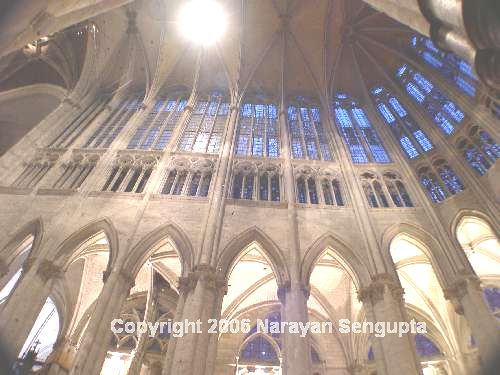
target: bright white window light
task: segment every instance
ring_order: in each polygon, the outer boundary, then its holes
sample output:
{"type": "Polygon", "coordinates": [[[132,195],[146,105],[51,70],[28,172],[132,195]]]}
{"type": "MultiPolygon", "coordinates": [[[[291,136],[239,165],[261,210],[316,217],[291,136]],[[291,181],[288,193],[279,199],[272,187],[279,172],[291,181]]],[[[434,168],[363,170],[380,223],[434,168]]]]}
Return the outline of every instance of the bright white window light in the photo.
{"type": "Polygon", "coordinates": [[[180,26],[181,32],[190,40],[198,44],[206,46],[213,44],[221,37],[225,30],[227,25],[227,20],[225,11],[217,1],[211,0],[192,0],[183,5],[178,20],[180,26]]]}

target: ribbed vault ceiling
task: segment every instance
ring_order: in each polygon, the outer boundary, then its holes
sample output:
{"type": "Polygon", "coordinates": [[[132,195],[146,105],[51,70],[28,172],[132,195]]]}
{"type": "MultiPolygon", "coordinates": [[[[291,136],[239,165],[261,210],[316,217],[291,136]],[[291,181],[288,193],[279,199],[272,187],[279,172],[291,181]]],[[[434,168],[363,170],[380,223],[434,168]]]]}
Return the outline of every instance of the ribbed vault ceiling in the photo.
{"type": "Polygon", "coordinates": [[[229,25],[226,33],[217,45],[201,51],[181,36],[176,21],[182,0],[138,0],[129,5],[98,17],[94,20],[99,29],[97,36],[97,70],[101,72],[100,80],[105,88],[124,88],[132,85],[148,92],[150,98],[160,91],[176,87],[191,88],[198,74],[200,90],[219,89],[242,93],[266,93],[280,100],[283,88],[287,96],[298,95],[317,98],[326,93],[345,91],[363,100],[366,88],[382,82],[392,75],[397,65],[405,61],[400,51],[408,42],[411,31],[382,14],[375,11],[360,0],[241,0],[221,0],[229,16],[229,25]]]}

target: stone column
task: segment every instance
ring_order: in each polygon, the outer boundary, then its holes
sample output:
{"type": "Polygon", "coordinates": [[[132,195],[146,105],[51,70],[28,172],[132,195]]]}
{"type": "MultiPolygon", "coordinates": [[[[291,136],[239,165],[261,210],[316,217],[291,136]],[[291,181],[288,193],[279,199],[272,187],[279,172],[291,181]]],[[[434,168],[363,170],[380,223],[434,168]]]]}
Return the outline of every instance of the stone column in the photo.
{"type": "Polygon", "coordinates": [[[182,313],[176,314],[176,321],[191,322],[201,321],[201,332],[193,332],[193,329],[198,329],[198,327],[190,327],[187,333],[182,337],[177,338],[174,343],[169,343],[167,358],[171,360],[171,364],[166,364],[162,374],[167,375],[175,375],[179,374],[188,375],[197,375],[209,373],[206,370],[212,366],[207,359],[211,352],[209,349],[211,341],[209,331],[208,319],[217,319],[220,315],[220,293],[224,293],[225,289],[225,280],[222,275],[209,266],[204,265],[196,267],[194,271],[186,278],[181,279],[180,282],[183,286],[184,302],[182,308],[182,313]]]}
{"type": "MultiPolygon", "coordinates": [[[[283,365],[284,369],[283,373],[286,375],[297,375],[310,374],[312,371],[312,365],[311,361],[309,336],[303,337],[299,334],[283,332],[283,365]]],[[[308,323],[308,318],[307,301],[309,297],[310,291],[299,285],[291,285],[278,288],[278,297],[282,305],[282,321],[287,322],[297,322],[308,323]]]]}
{"type": "Polygon", "coordinates": [[[0,344],[5,352],[5,357],[12,362],[16,360],[22,347],[28,336],[39,313],[51,291],[53,281],[62,276],[62,270],[52,262],[44,259],[39,262],[36,266],[32,267],[34,259],[25,263],[23,267],[23,274],[17,285],[5,304],[0,315],[0,344]]]}
{"type": "Polygon", "coordinates": [[[162,367],[160,362],[155,362],[151,364],[149,368],[149,375],[161,375],[162,373],[162,367]]]}
{"type": "Polygon", "coordinates": [[[113,270],[105,280],[103,288],[96,302],[95,308],[91,315],[89,322],[77,351],[76,357],[70,372],[71,375],[99,375],[107,353],[108,346],[112,337],[111,326],[112,319],[119,314],[122,305],[129,293],[131,288],[134,284],[134,278],[120,270],[113,270]]]}
{"type": "MultiPolygon", "coordinates": [[[[388,274],[380,274],[373,277],[370,286],[360,289],[358,293],[358,297],[366,311],[367,319],[373,322],[403,322],[408,321],[406,311],[403,300],[403,290],[397,282],[388,274]]],[[[373,339],[378,343],[374,345],[374,351],[377,367],[377,373],[389,375],[412,374],[421,374],[421,368],[416,353],[413,338],[410,334],[405,334],[401,337],[396,333],[388,333],[383,337],[373,339]]]]}
{"type": "MultiPolygon", "coordinates": [[[[219,334],[217,333],[213,333],[209,335],[209,344],[207,361],[205,374],[210,375],[214,374],[215,369],[216,365],[219,334]]],[[[222,312],[222,306],[224,298],[227,293],[227,283],[222,279],[218,281],[218,285],[215,292],[216,294],[216,299],[214,307],[214,318],[220,321],[222,312]]]]}
{"type": "Polygon", "coordinates": [[[488,308],[484,298],[479,279],[474,275],[464,275],[457,280],[453,285],[444,291],[445,298],[452,303],[457,313],[464,316],[466,319],[479,349],[481,365],[485,374],[490,374],[493,369],[497,369],[500,364],[499,352],[500,348],[500,333],[498,323],[488,308]]]}

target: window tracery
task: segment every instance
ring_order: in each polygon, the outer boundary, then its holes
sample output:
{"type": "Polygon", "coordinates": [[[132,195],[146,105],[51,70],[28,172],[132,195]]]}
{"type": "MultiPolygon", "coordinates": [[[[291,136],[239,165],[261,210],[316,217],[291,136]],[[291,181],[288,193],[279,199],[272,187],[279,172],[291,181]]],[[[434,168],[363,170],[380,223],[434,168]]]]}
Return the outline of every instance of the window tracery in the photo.
{"type": "Polygon", "coordinates": [[[458,176],[457,177],[452,168],[442,158],[432,163],[432,167],[425,166],[418,169],[418,175],[421,183],[428,193],[431,199],[435,204],[443,201],[451,196],[463,191],[465,188],[458,176]]]}
{"type": "Polygon", "coordinates": [[[280,165],[268,163],[260,162],[253,163],[245,160],[236,160],[233,171],[233,175],[230,193],[231,198],[236,199],[265,201],[280,202],[281,198],[281,182],[280,165]]]}
{"type": "Polygon", "coordinates": [[[462,138],[457,141],[457,146],[463,156],[471,168],[472,168],[481,176],[487,172],[500,156],[500,147],[491,137],[486,131],[474,125],[470,130],[467,137],[462,138]]]}
{"type": "Polygon", "coordinates": [[[121,100],[110,112],[107,117],[88,139],[84,146],[86,148],[108,148],[125,127],[127,123],[130,119],[141,107],[144,95],[142,94],[137,94],[135,95],[129,96],[121,100]]]}
{"type": "Polygon", "coordinates": [[[159,158],[158,156],[129,154],[126,153],[119,155],[101,191],[135,193],[143,193],[148,181],[151,176],[159,158]]]}
{"type": "Polygon", "coordinates": [[[213,174],[214,164],[212,160],[202,159],[192,159],[180,158],[173,161],[172,165],[167,171],[164,182],[162,186],[161,194],[166,195],[177,196],[184,195],[192,197],[207,197],[209,193],[213,174]]]}
{"type": "Polygon", "coordinates": [[[387,172],[383,174],[383,179],[393,203],[397,207],[412,207],[414,206],[409,194],[400,176],[393,172],[387,172]]]}
{"type": "Polygon", "coordinates": [[[161,151],[165,148],[170,139],[175,127],[187,104],[187,101],[183,95],[179,94],[177,95],[173,94],[165,98],[158,98],[146,117],[136,131],[129,143],[127,149],[154,150],[161,151]]]}
{"type": "Polygon", "coordinates": [[[299,166],[295,168],[297,203],[332,206],[345,206],[345,199],[344,199],[340,182],[336,172],[328,170],[315,169],[308,166],[299,166]]]}
{"type": "Polygon", "coordinates": [[[446,135],[450,135],[455,132],[456,127],[462,123],[465,118],[464,112],[451,100],[442,93],[440,89],[436,86],[422,73],[412,68],[406,64],[397,69],[396,76],[399,82],[404,88],[410,97],[430,115],[435,125],[439,127],[442,132],[446,135]]]}
{"type": "Polygon", "coordinates": [[[440,50],[429,38],[419,35],[415,35],[411,38],[410,45],[415,53],[428,65],[434,68],[442,75],[454,83],[462,92],[471,97],[475,97],[476,93],[476,88],[478,79],[473,70],[472,66],[465,61],[454,54],[440,50]]]}
{"type": "Polygon", "coordinates": [[[230,106],[223,94],[218,92],[214,92],[209,95],[200,96],[189,119],[186,124],[179,144],[179,150],[184,152],[203,153],[214,154],[218,153],[221,145],[221,141],[227,118],[229,114],[230,106]]]}
{"type": "Polygon", "coordinates": [[[318,105],[307,103],[305,99],[298,97],[293,103],[289,105],[287,111],[288,127],[290,134],[291,149],[292,157],[296,159],[323,160],[328,161],[332,160],[332,151],[321,121],[321,110],[318,105]]]}
{"type": "Polygon", "coordinates": [[[98,98],[85,108],[79,111],[79,112],[69,123],[51,142],[48,147],[51,148],[66,148],[72,145],[78,138],[93,122],[102,112],[109,103],[110,98],[98,98]]]}
{"type": "Polygon", "coordinates": [[[337,93],[332,105],[332,111],[335,115],[337,125],[345,143],[347,144],[353,163],[367,163],[371,162],[378,163],[390,163],[390,159],[381,141],[379,136],[369,120],[365,112],[357,102],[344,93],[337,93]]]}
{"type": "Polygon", "coordinates": [[[258,99],[250,101],[243,104],[240,112],[239,121],[236,139],[236,146],[235,151],[237,156],[251,156],[276,158],[280,156],[280,137],[278,115],[278,108],[276,104],[266,102],[258,99]]]}
{"type": "Polygon", "coordinates": [[[409,159],[417,158],[422,153],[430,152],[434,147],[428,136],[415,121],[408,111],[394,95],[384,87],[376,87],[371,90],[372,99],[379,113],[386,123],[390,128],[392,133],[409,159]]]}
{"type": "Polygon", "coordinates": [[[40,150],[36,156],[29,162],[25,166],[24,170],[12,184],[11,187],[22,188],[35,188],[40,182],[54,166],[62,153],[49,150],[40,150]]]}
{"type": "Polygon", "coordinates": [[[390,207],[386,192],[383,187],[378,177],[375,173],[371,172],[366,172],[361,175],[361,180],[364,193],[370,207],[375,208],[386,208],[390,207]]]}
{"type": "Polygon", "coordinates": [[[92,153],[80,153],[78,152],[73,154],[72,158],[69,162],[62,164],[62,172],[53,184],[51,188],[58,189],[68,189],[73,190],[78,189],[92,172],[94,169],[99,159],[99,155],[92,153]]]}

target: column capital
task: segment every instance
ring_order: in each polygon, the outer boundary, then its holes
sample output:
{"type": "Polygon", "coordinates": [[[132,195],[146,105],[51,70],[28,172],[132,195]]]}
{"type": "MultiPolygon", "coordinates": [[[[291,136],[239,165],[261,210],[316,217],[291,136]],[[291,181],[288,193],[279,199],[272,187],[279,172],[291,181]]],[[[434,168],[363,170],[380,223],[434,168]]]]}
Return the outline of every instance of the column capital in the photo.
{"type": "Polygon", "coordinates": [[[390,274],[385,273],[372,276],[372,282],[369,286],[359,289],[358,294],[358,300],[363,303],[368,302],[375,304],[383,300],[384,296],[386,290],[389,291],[394,299],[402,302],[403,300],[404,290],[390,274]]]}
{"type": "Polygon", "coordinates": [[[465,274],[458,279],[447,288],[443,290],[445,299],[451,302],[457,314],[462,315],[464,314],[464,310],[462,304],[462,299],[466,296],[469,291],[469,287],[473,288],[474,290],[481,291],[481,283],[479,279],[476,275],[469,274],[465,274]]]}
{"type": "Polygon", "coordinates": [[[8,274],[9,270],[9,268],[7,262],[7,261],[2,258],[0,258],[0,278],[8,274]]]}
{"type": "Polygon", "coordinates": [[[48,280],[59,278],[63,276],[64,272],[62,268],[51,261],[46,259],[43,259],[39,265],[37,269],[37,273],[42,279],[45,282],[50,281],[48,280]]]}
{"type": "Polygon", "coordinates": [[[182,292],[188,292],[196,287],[198,282],[203,282],[209,288],[214,289],[218,291],[223,291],[224,295],[227,293],[227,281],[222,273],[218,271],[214,268],[205,264],[201,264],[203,265],[196,266],[194,271],[190,272],[187,276],[179,278],[179,290],[182,292]]]}
{"type": "MultiPolygon", "coordinates": [[[[282,304],[285,304],[286,300],[286,294],[290,292],[292,289],[291,283],[292,282],[288,281],[286,283],[278,287],[277,294],[278,298],[282,304]]],[[[306,300],[309,298],[311,289],[309,284],[305,286],[301,284],[299,288],[302,293],[303,293],[306,300]]]]}

